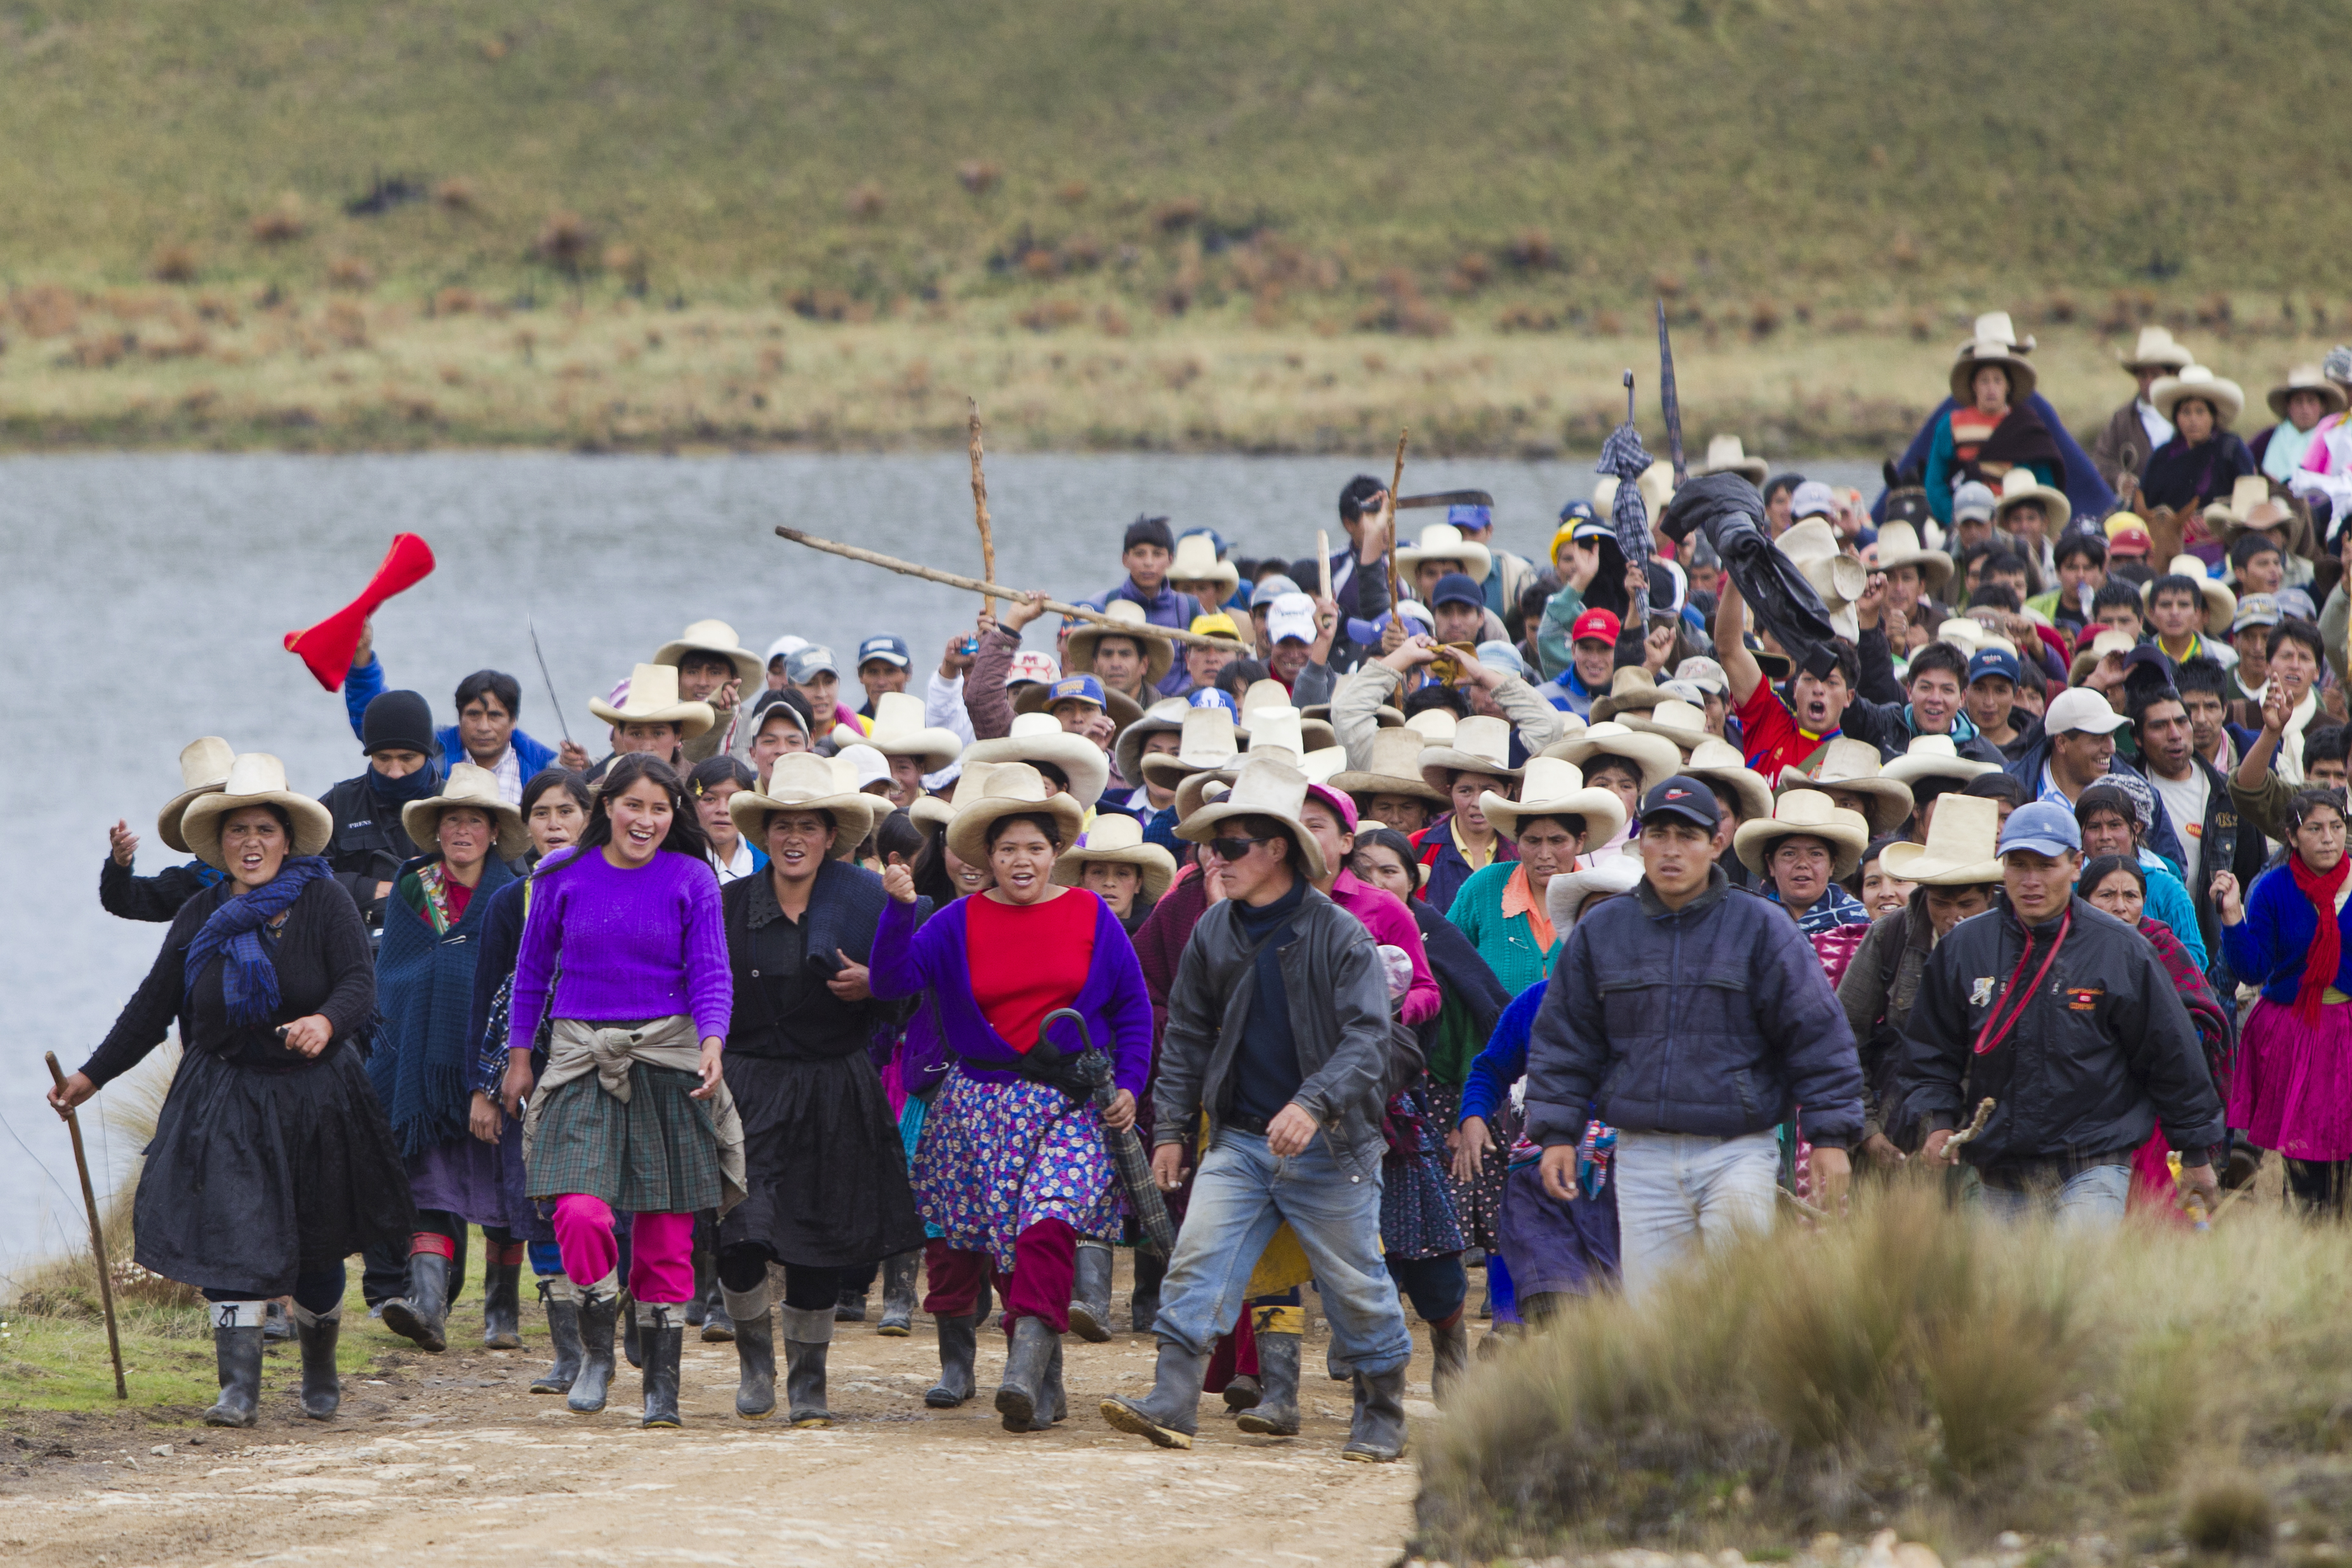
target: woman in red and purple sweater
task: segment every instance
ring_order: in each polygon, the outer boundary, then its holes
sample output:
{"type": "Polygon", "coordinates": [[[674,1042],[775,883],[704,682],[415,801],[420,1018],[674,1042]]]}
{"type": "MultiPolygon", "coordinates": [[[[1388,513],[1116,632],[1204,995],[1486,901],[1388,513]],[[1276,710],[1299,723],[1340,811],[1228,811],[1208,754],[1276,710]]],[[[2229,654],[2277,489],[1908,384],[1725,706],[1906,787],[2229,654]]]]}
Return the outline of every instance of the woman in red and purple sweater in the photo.
{"type": "MultiPolygon", "coordinates": [[[[1061,1336],[1067,1329],[1078,1237],[1116,1238],[1126,1207],[1100,1125],[1129,1126],[1150,1065],[1151,1008],[1138,958],[1117,916],[1094,893],[1052,882],[1055,858],[1079,828],[1078,802],[1066,792],[1046,797],[1043,778],[1027,764],[1005,764],[990,776],[983,795],[959,806],[945,840],[959,860],[991,867],[994,887],[952,903],[919,926],[913,875],[895,859],[884,880],[889,897],[870,958],[869,986],[878,998],[932,994],[951,1066],[925,1121],[913,1173],[923,1217],[941,1231],[948,1251],[934,1255],[926,1309],[940,1321],[943,1337],[955,1326],[969,1331],[981,1281],[994,1268],[1012,1344],[995,1405],[1008,1431],[1045,1430],[1066,1411],[1061,1386],[1061,1336]],[[1044,1019],[1062,1007],[1078,1012],[1093,1045],[1111,1057],[1118,1094],[1099,1120],[1082,1086],[1037,1050],[1044,1019]]],[[[1049,1037],[1064,1059],[1085,1048],[1066,1021],[1049,1037]]]]}

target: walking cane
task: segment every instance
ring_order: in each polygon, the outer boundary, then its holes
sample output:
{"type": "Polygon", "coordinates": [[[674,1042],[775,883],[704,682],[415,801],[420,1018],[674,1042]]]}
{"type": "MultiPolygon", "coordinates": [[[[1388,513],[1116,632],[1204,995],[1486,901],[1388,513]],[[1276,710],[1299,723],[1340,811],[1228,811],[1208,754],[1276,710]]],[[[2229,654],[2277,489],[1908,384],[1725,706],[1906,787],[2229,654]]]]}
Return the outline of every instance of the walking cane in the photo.
{"type": "MultiPolygon", "coordinates": [[[[1163,1198],[1151,1176],[1150,1159],[1132,1126],[1115,1130],[1104,1124],[1100,1131],[1117,1173],[1135,1209],[1139,1225],[1144,1233],[1142,1243],[1164,1258],[1172,1258],[1176,1234],[1163,1198]]],[[[1077,1077],[1091,1086],[1090,1099],[1099,1116],[1118,1096],[1109,1057],[1094,1047],[1083,1016],[1072,1008],[1053,1011],[1040,1023],[1038,1050],[1045,1060],[1070,1059],[1077,1077]],[[1066,1018],[1077,1030],[1082,1049],[1075,1058],[1066,1058],[1045,1033],[1049,1025],[1066,1018]]]]}
{"type": "MultiPolygon", "coordinates": [[[[118,1399],[128,1399],[110,1277],[100,1221],[76,1110],[68,1110],[66,1114],[89,1219],[91,1243],[96,1260],[105,1321],[118,1399]]],[[[58,1089],[62,1090],[68,1081],[53,1051],[46,1053],[45,1058],[58,1089]]]]}

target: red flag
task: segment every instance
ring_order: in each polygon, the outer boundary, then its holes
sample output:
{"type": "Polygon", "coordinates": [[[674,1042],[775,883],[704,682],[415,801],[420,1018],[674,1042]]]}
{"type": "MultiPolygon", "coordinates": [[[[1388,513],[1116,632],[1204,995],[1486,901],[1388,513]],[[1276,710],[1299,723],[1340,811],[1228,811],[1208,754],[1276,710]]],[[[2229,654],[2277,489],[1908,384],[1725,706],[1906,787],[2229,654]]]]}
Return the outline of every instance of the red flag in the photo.
{"type": "Polygon", "coordinates": [[[348,606],[307,629],[284,635],[284,647],[298,654],[317,679],[329,691],[341,690],[366,621],[385,601],[416,584],[432,572],[436,563],[427,543],[419,535],[396,534],[384,559],[362,594],[348,606]]]}

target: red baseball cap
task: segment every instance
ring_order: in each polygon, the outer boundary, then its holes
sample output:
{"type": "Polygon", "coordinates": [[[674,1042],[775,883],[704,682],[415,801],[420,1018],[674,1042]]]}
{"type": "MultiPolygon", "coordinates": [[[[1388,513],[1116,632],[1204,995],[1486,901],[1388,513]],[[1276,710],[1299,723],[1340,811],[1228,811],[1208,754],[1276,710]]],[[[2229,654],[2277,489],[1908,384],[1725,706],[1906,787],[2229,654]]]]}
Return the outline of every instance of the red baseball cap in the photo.
{"type": "Polygon", "coordinates": [[[2112,531],[2108,542],[2110,554],[2133,553],[2147,555],[2152,552],[2152,537],[2147,529],[2137,524],[2126,524],[2112,531]]]}
{"type": "Polygon", "coordinates": [[[1591,639],[1603,640],[1613,646],[1621,634],[1622,626],[1619,616],[1603,608],[1589,608],[1577,617],[1571,627],[1571,643],[1591,639]]]}

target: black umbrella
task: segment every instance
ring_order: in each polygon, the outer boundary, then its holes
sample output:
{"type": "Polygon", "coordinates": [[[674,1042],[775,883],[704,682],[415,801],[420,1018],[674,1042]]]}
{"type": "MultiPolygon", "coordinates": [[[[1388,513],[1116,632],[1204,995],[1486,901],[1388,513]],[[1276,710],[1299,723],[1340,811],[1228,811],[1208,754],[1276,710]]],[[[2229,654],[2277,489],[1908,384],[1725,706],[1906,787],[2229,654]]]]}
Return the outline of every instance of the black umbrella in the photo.
{"type": "MultiPolygon", "coordinates": [[[[1151,1173],[1150,1158],[1131,1125],[1115,1130],[1106,1122],[1101,1125],[1101,1134],[1150,1246],[1164,1258],[1172,1256],[1176,1230],[1151,1173]]],[[[1118,1095],[1111,1059],[1093,1045],[1084,1019],[1075,1009],[1063,1008],[1051,1013],[1041,1022],[1038,1049],[1050,1059],[1060,1056],[1059,1048],[1046,1037],[1046,1030],[1055,1021],[1067,1019],[1076,1030],[1083,1048],[1070,1063],[1078,1077],[1091,1087],[1090,1097],[1099,1116],[1108,1110],[1118,1095]]]]}

